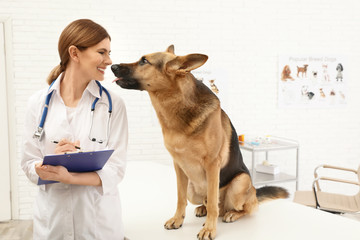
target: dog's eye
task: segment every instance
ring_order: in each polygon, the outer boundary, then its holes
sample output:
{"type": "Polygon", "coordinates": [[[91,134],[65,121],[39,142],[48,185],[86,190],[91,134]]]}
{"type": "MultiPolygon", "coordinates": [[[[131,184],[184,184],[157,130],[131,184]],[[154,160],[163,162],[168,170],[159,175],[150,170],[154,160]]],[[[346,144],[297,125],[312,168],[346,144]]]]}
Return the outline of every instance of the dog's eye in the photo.
{"type": "Polygon", "coordinates": [[[141,65],[150,64],[148,60],[144,57],[142,57],[139,63],[141,65]]]}

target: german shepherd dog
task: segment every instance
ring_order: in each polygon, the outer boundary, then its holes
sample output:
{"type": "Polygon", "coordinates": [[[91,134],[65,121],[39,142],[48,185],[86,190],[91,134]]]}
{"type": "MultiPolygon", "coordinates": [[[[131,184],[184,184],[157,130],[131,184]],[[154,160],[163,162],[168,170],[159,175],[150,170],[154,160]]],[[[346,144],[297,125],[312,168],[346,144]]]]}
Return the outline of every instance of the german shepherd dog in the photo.
{"type": "Polygon", "coordinates": [[[253,185],[249,172],[243,161],[239,147],[238,136],[229,118],[220,106],[220,101],[210,89],[194,77],[190,72],[201,66],[207,61],[208,57],[202,54],[191,54],[184,56],[175,56],[174,51],[174,46],[170,45],[165,52],[160,52],[144,55],[138,62],[127,64],[114,64],[111,68],[116,77],[115,81],[121,87],[126,89],[147,90],[161,125],[165,146],[172,156],[177,179],[177,208],[174,216],[165,223],[164,228],[169,229],[177,229],[182,226],[185,216],[187,201],[200,206],[196,207],[195,213],[197,217],[207,216],[204,226],[197,236],[202,240],[215,238],[217,219],[221,215],[223,222],[232,222],[257,209],[258,203],[266,199],[287,198],[289,193],[284,189],[276,187],[266,187],[256,190],[253,185]]]}

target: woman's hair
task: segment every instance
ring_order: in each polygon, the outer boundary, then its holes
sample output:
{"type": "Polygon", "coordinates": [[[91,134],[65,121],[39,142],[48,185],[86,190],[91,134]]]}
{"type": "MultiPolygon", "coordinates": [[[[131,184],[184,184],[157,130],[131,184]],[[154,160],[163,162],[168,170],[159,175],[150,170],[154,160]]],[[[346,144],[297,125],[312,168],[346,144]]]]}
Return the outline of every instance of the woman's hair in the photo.
{"type": "Polygon", "coordinates": [[[97,44],[106,38],[111,39],[110,36],[104,28],[91,20],[87,19],[80,19],[72,22],[64,29],[60,36],[58,44],[58,50],[60,58],[60,64],[55,67],[50,73],[47,79],[49,85],[65,70],[70,58],[68,50],[71,45],[75,46],[81,51],[86,49],[97,44]]]}

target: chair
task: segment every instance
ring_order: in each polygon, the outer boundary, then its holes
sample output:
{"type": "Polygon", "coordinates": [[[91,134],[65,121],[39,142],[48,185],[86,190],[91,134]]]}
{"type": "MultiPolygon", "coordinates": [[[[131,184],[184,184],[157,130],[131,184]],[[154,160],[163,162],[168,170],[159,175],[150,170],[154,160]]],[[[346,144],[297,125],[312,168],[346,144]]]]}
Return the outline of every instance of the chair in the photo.
{"type": "Polygon", "coordinates": [[[315,169],[314,173],[315,179],[312,187],[312,191],[299,191],[295,192],[294,198],[294,202],[313,207],[326,211],[334,213],[356,213],[360,211],[360,191],[355,195],[346,195],[342,194],[332,193],[328,191],[322,191],[320,187],[320,181],[329,181],[356,185],[360,187],[360,165],[358,170],[351,169],[328,165],[321,165],[316,168],[315,169]],[[352,172],[356,174],[358,178],[358,181],[351,181],[347,180],[328,177],[323,176],[319,177],[318,170],[323,168],[332,169],[349,172],[352,172]]]}

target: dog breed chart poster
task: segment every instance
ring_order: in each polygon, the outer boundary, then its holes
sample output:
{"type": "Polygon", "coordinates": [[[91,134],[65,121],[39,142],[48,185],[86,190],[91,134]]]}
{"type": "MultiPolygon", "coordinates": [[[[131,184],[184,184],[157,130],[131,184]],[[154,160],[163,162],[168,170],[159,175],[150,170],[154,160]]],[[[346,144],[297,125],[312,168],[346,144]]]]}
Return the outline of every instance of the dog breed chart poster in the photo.
{"type": "Polygon", "coordinates": [[[278,95],[279,107],[340,107],[346,105],[347,90],[346,92],[347,74],[346,61],[345,57],[335,56],[279,56],[279,93],[278,95]]]}
{"type": "Polygon", "coordinates": [[[229,93],[228,92],[228,88],[227,79],[229,78],[228,75],[227,71],[222,69],[216,68],[218,69],[213,69],[205,68],[205,66],[204,65],[204,70],[199,70],[197,69],[193,71],[192,72],[196,79],[200,81],[210,89],[219,99],[220,100],[222,109],[226,112],[229,112],[228,107],[229,107],[228,100],[229,93]]]}

